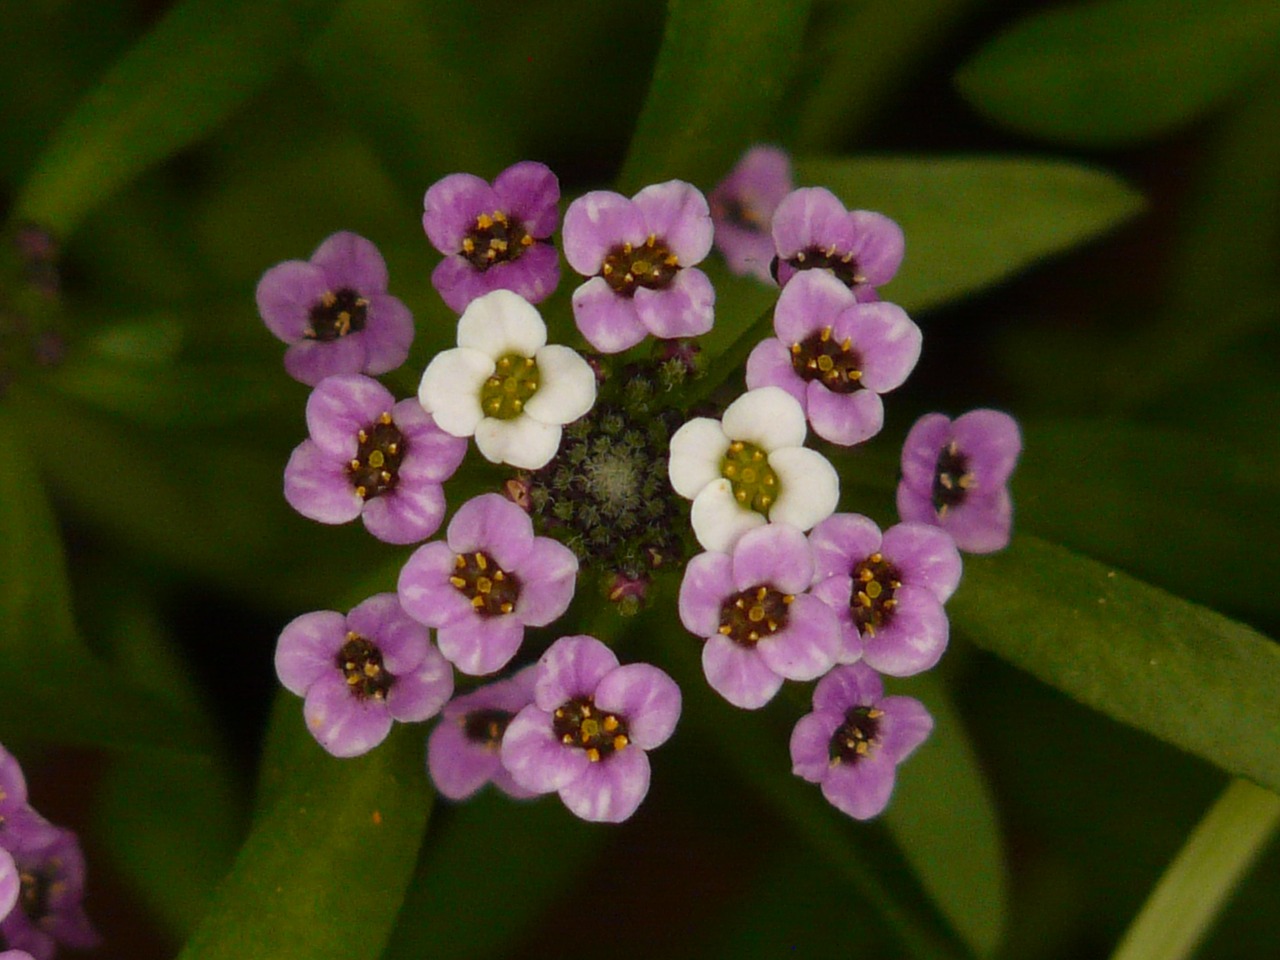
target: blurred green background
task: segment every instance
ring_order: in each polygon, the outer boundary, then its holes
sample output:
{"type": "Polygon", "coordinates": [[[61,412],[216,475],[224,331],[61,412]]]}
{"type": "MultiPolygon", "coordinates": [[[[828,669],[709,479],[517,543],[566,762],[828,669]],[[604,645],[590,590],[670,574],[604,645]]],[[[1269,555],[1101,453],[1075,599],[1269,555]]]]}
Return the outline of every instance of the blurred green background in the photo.
{"type": "MultiPolygon", "coordinates": [[[[84,835],[90,862],[89,912],[105,934],[100,956],[315,957],[696,957],[983,956],[1045,960],[1107,956],[1193,827],[1234,775],[1280,790],[1280,588],[1275,540],[1280,528],[1280,7],[1271,0],[1107,0],[1049,5],[988,0],[678,0],[641,6],[586,0],[491,5],[408,1],[27,0],[0,4],[0,209],[5,212],[0,305],[0,739],[29,769],[35,806],[84,835]],[[428,283],[436,259],[419,226],[425,187],[458,169],[489,177],[523,157],[550,164],[566,195],[682,177],[708,191],[754,141],[792,149],[799,180],[900,220],[908,259],[883,296],[906,307],[925,330],[924,359],[889,403],[885,434],[839,459],[845,508],[891,523],[898,443],[919,413],[999,406],[1022,420],[1026,450],[1014,483],[1018,535],[1007,554],[970,560],[953,611],[953,645],[937,674],[889,684],[926,701],[940,721],[934,738],[903,769],[890,813],[871,825],[849,822],[790,774],[785,742],[805,692],[746,715],[714,698],[698,673],[696,644],[675,622],[671,577],[638,619],[606,621],[631,659],[652,659],[681,680],[687,712],[676,738],[654,757],[653,791],[637,816],[616,829],[578,823],[552,798],[520,805],[489,794],[461,807],[429,800],[421,730],[401,730],[369,758],[340,764],[307,738],[296,698],[275,695],[274,638],[291,617],[391,589],[407,551],[299,518],[281,499],[281,470],[304,431],[305,387],[290,380],[252,302],[261,271],[349,228],[377,242],[419,329],[409,364],[386,381],[407,396],[432,353],[453,343],[453,318],[428,283]]],[[[1276,954],[1280,852],[1271,845],[1231,900],[1200,955],[1254,958],[1276,954]]],[[[773,303],[770,289],[711,265],[720,300],[708,354],[726,350],[773,303]]],[[[556,338],[573,341],[569,274],[543,310],[556,338]]],[[[451,506],[495,476],[476,468],[448,488],[451,506]]],[[[588,596],[571,616],[601,618],[588,596]]]]}

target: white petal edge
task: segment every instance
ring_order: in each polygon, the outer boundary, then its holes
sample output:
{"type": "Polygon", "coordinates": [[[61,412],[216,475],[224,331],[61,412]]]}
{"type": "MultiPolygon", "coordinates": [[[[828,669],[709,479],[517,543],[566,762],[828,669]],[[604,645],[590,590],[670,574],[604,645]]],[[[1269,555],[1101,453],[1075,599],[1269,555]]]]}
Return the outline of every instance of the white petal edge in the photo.
{"type": "Polygon", "coordinates": [[[785,448],[799,447],[808,435],[804,410],[797,401],[784,390],[773,385],[748,391],[728,406],[722,420],[723,431],[731,439],[753,443],[767,452],[785,448]]]}
{"type": "Polygon", "coordinates": [[[442,351],[434,357],[424,372],[418,391],[419,402],[442,430],[455,437],[470,437],[483,417],[480,403],[480,391],[487,378],[492,375],[495,365],[493,358],[476,350],[461,348],[442,351]]]}
{"type": "Polygon", "coordinates": [[[839,498],[839,479],[834,467],[821,453],[802,447],[793,447],[772,452],[767,460],[779,478],[780,493],[769,514],[770,521],[787,523],[807,531],[834,512],[839,498]]]}
{"type": "Polygon", "coordinates": [[[535,470],[545,466],[555,455],[559,447],[562,431],[560,426],[546,424],[523,414],[511,420],[501,420],[489,417],[482,419],[475,430],[476,447],[485,458],[494,463],[505,463],[521,469],[535,470]]]}
{"type": "Polygon", "coordinates": [[[708,484],[722,477],[721,466],[730,444],[718,421],[708,418],[694,418],[683,425],[672,435],[669,445],[669,478],[672,486],[679,495],[691,500],[695,499],[708,484]]]}
{"type": "Polygon", "coordinates": [[[457,336],[459,347],[475,349],[484,353],[496,360],[511,353],[530,358],[546,345],[548,331],[538,310],[522,297],[510,290],[495,290],[472,301],[459,319],[457,336]]]}
{"type": "Polygon", "coordinates": [[[523,408],[530,416],[546,424],[566,424],[586,414],[594,404],[597,392],[595,373],[585,359],[572,349],[561,345],[547,345],[536,352],[535,361],[537,365],[539,387],[523,408]]]}
{"type": "Polygon", "coordinates": [[[734,498],[731,482],[723,477],[707,485],[694,499],[691,511],[691,523],[696,537],[704,549],[728,553],[743,534],[767,523],[766,518],[760,514],[742,507],[734,498]]]}

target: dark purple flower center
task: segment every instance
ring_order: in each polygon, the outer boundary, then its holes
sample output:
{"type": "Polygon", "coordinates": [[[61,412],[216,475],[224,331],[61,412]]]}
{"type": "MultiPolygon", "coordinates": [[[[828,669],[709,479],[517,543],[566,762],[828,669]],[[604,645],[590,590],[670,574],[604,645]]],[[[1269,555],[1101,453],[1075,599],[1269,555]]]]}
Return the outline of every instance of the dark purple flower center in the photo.
{"type": "Polygon", "coordinates": [[[358,495],[365,500],[378,496],[394,488],[398,480],[398,470],[408,446],[402,433],[393,422],[390,413],[384,412],[375,423],[359,431],[357,436],[359,443],[357,454],[348,464],[348,475],[358,495]]]}
{"type": "Polygon", "coordinates": [[[362,701],[367,699],[384,700],[394,683],[394,677],[385,670],[381,650],[373,643],[355,632],[348,632],[346,640],[335,658],[336,665],[343,672],[345,681],[354,697],[362,701]]]}
{"type": "MultiPolygon", "coordinates": [[[[866,283],[866,277],[860,274],[857,263],[852,253],[840,253],[834,245],[825,249],[813,246],[798,252],[785,261],[796,270],[817,269],[826,269],[847,286],[851,288],[866,283]]],[[[774,273],[776,280],[776,267],[774,273]]]]}
{"type": "Polygon", "coordinates": [[[746,230],[759,233],[765,233],[769,227],[768,219],[762,215],[742,198],[737,195],[710,199],[714,218],[746,230]]]}
{"type": "Polygon", "coordinates": [[[483,272],[496,264],[515,261],[536,241],[528,232],[521,221],[500,211],[494,211],[490,214],[482,213],[476,219],[475,224],[462,238],[462,256],[479,271],[483,272]]]}
{"type": "Polygon", "coordinates": [[[602,712],[595,705],[591,696],[568,701],[555,710],[553,718],[553,731],[563,744],[585,750],[590,761],[595,762],[623,749],[630,743],[625,719],[615,714],[602,712]]]}
{"type": "Polygon", "coordinates": [[[613,247],[604,258],[601,269],[601,274],[612,289],[618,294],[629,297],[633,296],[637,286],[652,289],[664,289],[670,285],[680,268],[678,259],[656,235],[650,234],[644,244],[634,248],[629,242],[613,247]]]}
{"type": "Polygon", "coordinates": [[[369,301],[350,288],[344,288],[326,292],[309,312],[310,328],[305,336],[324,342],[336,340],[351,333],[363,330],[366,324],[369,301]]]}
{"type": "Polygon", "coordinates": [[[468,598],[478,613],[484,617],[511,614],[520,595],[520,584],[517,578],[500,567],[484,552],[456,555],[454,574],[450,578],[450,583],[468,598]]]}
{"type": "Polygon", "coordinates": [[[889,622],[896,606],[895,591],[902,586],[898,569],[886,560],[880,552],[876,552],[858,564],[852,572],[853,588],[850,605],[853,620],[859,631],[874,636],[876,630],[889,622]]]}
{"type": "Polygon", "coordinates": [[[760,585],[727,597],[722,605],[719,632],[740,645],[749,647],[785,628],[789,620],[789,606],[795,600],[793,595],[783,593],[770,586],[760,585]]]}
{"type": "Polygon", "coordinates": [[[826,326],[822,330],[791,346],[791,357],[793,369],[805,381],[818,381],[830,391],[841,394],[851,393],[862,388],[862,358],[852,347],[851,337],[837,343],[832,337],[832,327],[826,326]]]}
{"type": "Polygon", "coordinates": [[[940,517],[944,516],[949,508],[959,505],[964,501],[973,484],[973,474],[969,471],[968,457],[959,451],[956,441],[951,441],[940,453],[937,460],[932,488],[932,502],[940,517]]]}
{"type": "MultiPolygon", "coordinates": [[[[18,902],[23,912],[32,924],[43,926],[42,922],[50,913],[52,896],[61,892],[65,885],[62,881],[57,880],[53,870],[24,869],[19,872],[20,889],[18,902]]],[[[60,864],[56,862],[49,865],[56,870],[60,864]]]]}
{"type": "Polygon", "coordinates": [[[884,712],[869,706],[854,706],[847,712],[845,721],[834,733],[829,744],[829,757],[832,765],[843,762],[854,763],[866,756],[876,742],[879,731],[879,721],[884,712]]]}
{"type": "Polygon", "coordinates": [[[514,714],[507,711],[496,709],[480,709],[466,714],[462,723],[465,735],[471,741],[495,750],[500,744],[506,729],[514,714]]]}

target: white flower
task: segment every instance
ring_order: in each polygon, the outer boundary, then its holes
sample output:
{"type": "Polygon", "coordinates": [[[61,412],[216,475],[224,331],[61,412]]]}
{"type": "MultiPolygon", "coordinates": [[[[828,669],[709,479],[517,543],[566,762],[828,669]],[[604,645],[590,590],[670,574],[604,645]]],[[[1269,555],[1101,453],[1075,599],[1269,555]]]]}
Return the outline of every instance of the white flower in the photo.
{"type": "Polygon", "coordinates": [[[839,496],[838,476],[824,456],[802,446],[807,432],[804,412],[798,402],[780,388],[770,386],[749,391],[728,406],[721,421],[699,417],[681,426],[670,440],[669,477],[676,492],[693,501],[691,520],[698,542],[708,550],[728,552],[743,533],[767,522],[784,522],[806,531],[834,512],[839,496]]]}
{"type": "Polygon", "coordinates": [[[546,344],[547,329],[538,311],[522,297],[508,290],[496,290],[472,301],[458,321],[458,348],[441,352],[427,365],[419,389],[419,401],[441,429],[456,437],[474,436],[478,450],[489,461],[531,470],[544,466],[558,451],[563,426],[585,414],[596,401],[596,375],[582,357],[569,347],[546,344]]]}

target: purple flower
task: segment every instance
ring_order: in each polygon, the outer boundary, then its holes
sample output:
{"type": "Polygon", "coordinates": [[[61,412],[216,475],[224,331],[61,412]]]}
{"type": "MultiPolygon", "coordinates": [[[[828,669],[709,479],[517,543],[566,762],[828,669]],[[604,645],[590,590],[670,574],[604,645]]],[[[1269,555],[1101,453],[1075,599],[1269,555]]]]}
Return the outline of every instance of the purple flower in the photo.
{"type": "Polygon", "coordinates": [[[553,172],[540,162],[522,161],[504,170],[491,184],[466,172],[449,175],[434,184],[425,192],[423,226],[432,245],[446,257],[432,273],[432,283],[447,305],[460,314],[473,299],[496,289],[509,289],[532,303],[539,303],[554,291],[559,281],[558,254],[549,239],[558,222],[559,183],[553,172]]]}
{"type": "Polygon", "coordinates": [[[807,592],[814,575],[814,553],[803,532],[787,524],[773,523],[745,532],[729,554],[708,551],[693,558],[687,566],[679,595],[679,616],[687,629],[706,639],[701,660],[709,684],[735,706],[754,710],[770,702],[785,680],[813,680],[829,670],[835,662],[841,639],[835,614],[825,603],[807,592]]]}
{"type": "Polygon", "coordinates": [[[818,268],[828,271],[853,291],[859,301],[877,300],[875,289],[891,280],[901,263],[904,253],[904,237],[900,226],[882,214],[862,210],[848,211],[837,197],[826,189],[814,187],[795,190],[783,199],[774,212],[772,230],[777,259],[776,278],[784,288],[798,272],[818,268]]]}
{"type": "Polygon", "coordinates": [[[285,356],[285,369],[295,379],[313,387],[329,375],[349,373],[383,374],[400,366],[407,357],[414,331],[412,315],[400,300],[387,294],[388,276],[385,262],[373,243],[351,232],[338,232],[325,240],[308,261],[290,260],[268,269],[258,284],[256,296],[259,313],[271,332],[290,346],[285,356]]]}
{"type": "Polygon", "coordinates": [[[501,748],[501,761],[519,785],[536,793],[556,792],[575,815],[594,822],[621,822],[632,815],[648,792],[650,769],[646,751],[660,746],[673,732],[681,711],[681,694],[675,682],[660,669],[641,662],[620,666],[616,655],[600,641],[590,636],[567,636],[553,643],[537,664],[534,702],[521,710],[509,724],[501,748]]]}
{"type": "Polygon", "coordinates": [[[383,592],[363,601],[345,616],[333,610],[302,614],[284,628],[276,648],[275,663],[280,682],[290,691],[305,698],[304,715],[309,730],[324,749],[338,758],[362,755],[381,743],[390,731],[393,720],[408,722],[423,721],[437,714],[453,691],[453,673],[443,656],[430,644],[428,630],[405,614],[395,594],[383,592]]]}
{"type": "Polygon", "coordinates": [[[987,554],[1005,548],[1011,538],[1012,504],[1007,484],[1021,452],[1021,434],[1016,421],[1005,412],[979,408],[952,421],[940,413],[927,414],[915,423],[904,442],[901,465],[902,477],[897,490],[897,508],[902,519],[940,526],[948,532],[962,551],[987,554]]]}
{"type": "Polygon", "coordinates": [[[749,148],[729,174],[707,197],[715,229],[714,242],[725,258],[732,272],[742,275],[751,274],[766,282],[773,282],[770,266],[776,251],[771,231],[771,219],[780,201],[794,189],[789,154],[776,147],[762,145],[749,148]]]}
{"type": "Polygon", "coordinates": [[[500,761],[500,749],[503,737],[512,718],[523,708],[533,702],[536,667],[531,666],[506,679],[479,688],[446,704],[442,712],[442,718],[430,735],[427,746],[427,764],[433,781],[441,794],[454,801],[466,799],[490,782],[510,796],[521,799],[536,795],[517,785],[500,761]]]}
{"type": "Polygon", "coordinates": [[[859,514],[835,514],[816,526],[810,535],[815,557],[815,585],[812,592],[837,613],[841,627],[840,663],[862,660],[878,671],[895,676],[907,676],[932,668],[940,658],[948,643],[949,627],[943,606],[959,584],[962,567],[960,556],[949,536],[935,527],[917,523],[900,523],[882,534],[875,522],[859,514]]]}
{"type": "Polygon", "coordinates": [[[630,200],[614,192],[592,191],[574,201],[566,213],[563,231],[564,252],[574,271],[591,278],[574,292],[572,303],[578,328],[592,346],[603,353],[618,353],[640,343],[648,333],[663,339],[701,335],[712,329],[715,292],[707,276],[694,266],[708,256],[714,232],[707,201],[693,185],[674,180],[644,188],[630,200]]]}
{"type": "Polygon", "coordinates": [[[442,485],[455,471],[466,454],[467,442],[443,432],[414,398],[395,403],[393,395],[375,380],[357,374],[325,378],[307,399],[306,415],[310,437],[295,449],[284,471],[284,498],[304,516],[323,523],[342,524],[361,516],[368,531],[385,542],[403,544],[424,540],[438,529],[446,510],[442,485]]]}
{"type": "Polygon", "coordinates": [[[82,905],[86,870],[83,855],[74,832],[44,823],[44,829],[30,834],[10,849],[18,873],[19,885],[17,904],[0,923],[0,942],[15,951],[24,951],[36,960],[52,960],[59,945],[77,949],[91,949],[99,944],[99,937],[83,911],[82,905]]]}
{"type": "Polygon", "coordinates": [[[764,340],[751,352],[746,365],[746,382],[749,389],[766,386],[781,387],[800,403],[815,433],[834,444],[851,445],[865,441],[880,431],[884,417],[881,395],[902,385],[921,355],[922,334],[900,307],[886,302],[862,303],[837,279],[824,271],[811,271],[799,275],[781,292],[774,314],[775,337],[764,340]]]}
{"type": "Polygon", "coordinates": [[[6,849],[0,847],[0,921],[4,920],[16,905],[20,889],[19,871],[11,855],[6,849]]]}
{"type": "Polygon", "coordinates": [[[857,663],[835,668],[817,684],[813,696],[814,711],[801,718],[792,732],[790,747],[794,773],[810,782],[819,783],[826,799],[839,810],[859,820],[876,816],[886,807],[894,786],[896,765],[902,762],[926,739],[934,724],[931,716],[918,700],[902,696],[884,697],[882,680],[867,664],[857,663]]]}
{"type": "Polygon", "coordinates": [[[573,596],[579,564],[571,549],[549,538],[535,536],[529,514],[496,492],[477,496],[460,507],[448,526],[446,539],[422,545],[408,560],[399,576],[399,596],[406,611],[422,623],[438,629],[437,639],[443,655],[465,674],[484,675],[499,670],[509,662],[522,643],[525,626],[545,627],[565,612],[573,596]]]}

